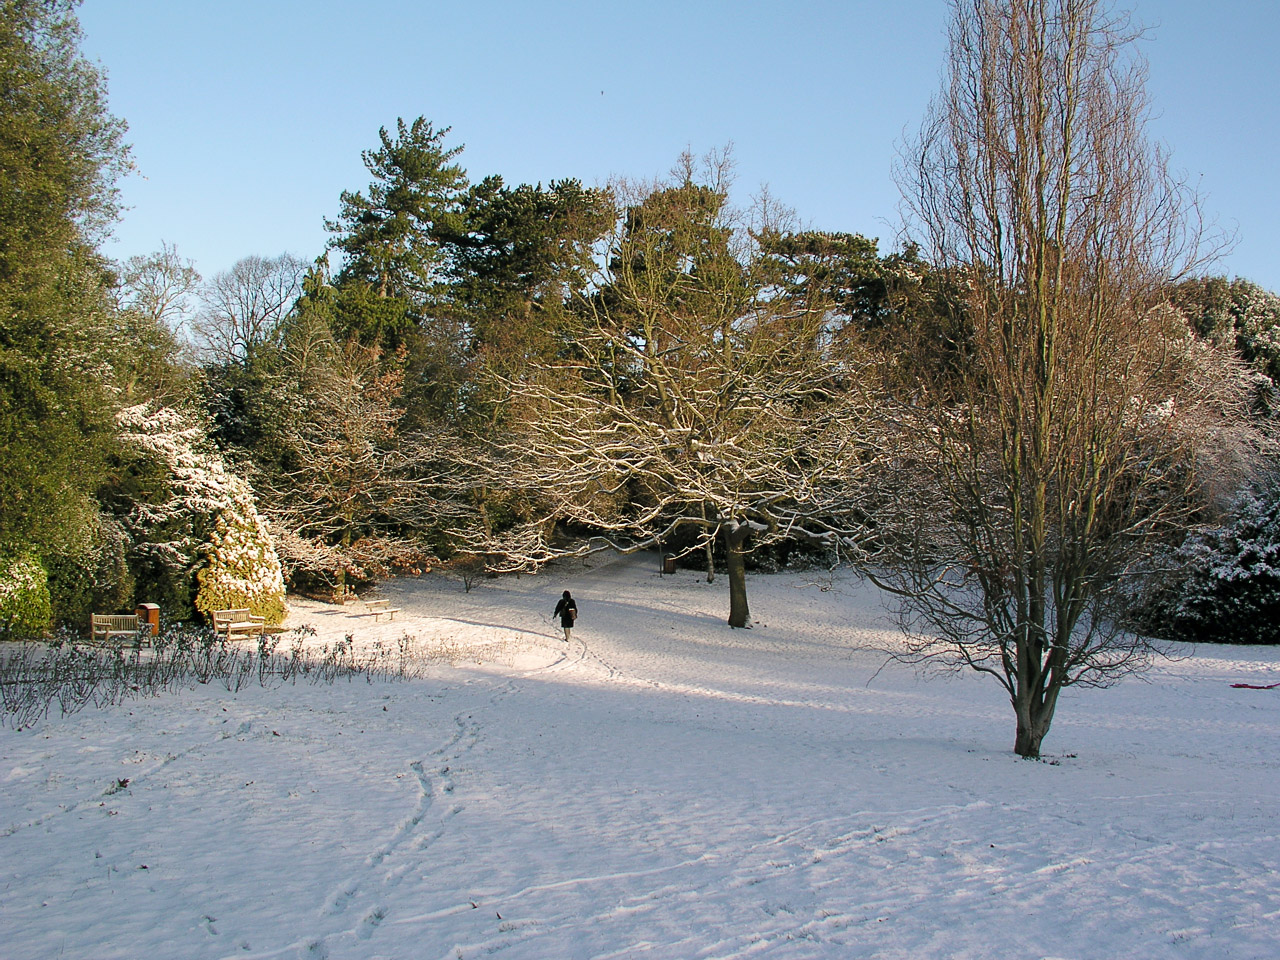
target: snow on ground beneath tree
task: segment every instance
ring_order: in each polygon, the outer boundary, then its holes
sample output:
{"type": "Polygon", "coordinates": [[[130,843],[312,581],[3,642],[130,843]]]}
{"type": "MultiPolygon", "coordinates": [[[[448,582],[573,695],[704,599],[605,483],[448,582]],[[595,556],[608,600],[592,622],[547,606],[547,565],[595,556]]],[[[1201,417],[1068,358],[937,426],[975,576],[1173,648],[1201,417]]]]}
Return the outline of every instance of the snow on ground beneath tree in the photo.
{"type": "Polygon", "coordinates": [[[1068,691],[1039,763],[1014,758],[1012,711],[995,684],[975,675],[923,678],[883,656],[897,642],[877,592],[848,576],[788,573],[750,579],[753,630],[727,628],[727,586],[689,571],[661,578],[651,557],[567,566],[535,576],[480,581],[470,593],[440,575],[387,583],[380,592],[401,612],[382,622],[318,604],[296,603],[292,620],[314,624],[317,644],[352,634],[361,645],[412,638],[417,650],[446,649],[419,680],[245,689],[233,695],[214,685],[0,732],[1,955],[19,958],[644,958],[1205,958],[1275,958],[1280,937],[1280,692],[1230,687],[1280,681],[1280,651],[1266,647],[1198,648],[1114,689],[1068,691]],[[566,587],[582,611],[571,644],[561,642],[550,611],[566,587]]]}

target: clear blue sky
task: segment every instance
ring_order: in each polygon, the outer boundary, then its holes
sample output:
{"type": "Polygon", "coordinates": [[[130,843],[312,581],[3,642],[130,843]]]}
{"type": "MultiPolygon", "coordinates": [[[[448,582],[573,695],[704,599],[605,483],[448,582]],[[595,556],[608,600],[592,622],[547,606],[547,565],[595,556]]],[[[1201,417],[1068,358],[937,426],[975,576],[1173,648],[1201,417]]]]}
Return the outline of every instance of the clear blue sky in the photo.
{"type": "MultiPolygon", "coordinates": [[[[511,184],[575,177],[593,185],[616,175],[643,177],[665,173],[686,146],[699,153],[733,142],[742,201],[764,183],[808,225],[880,237],[882,250],[892,248],[898,196],[891,175],[897,141],[914,129],[939,82],[948,9],[944,0],[800,0],[796,2],[512,0],[362,0],[85,0],[80,10],[87,55],[107,68],[112,112],[128,121],[138,172],[122,185],[127,210],[107,253],[119,258],[173,244],[208,277],[248,254],[317,256],[326,242],[323,219],[337,214],[339,192],[368,187],[360,152],[376,145],[378,127],[420,116],[452,129],[451,142],[467,146],[461,160],[473,179],[498,172],[511,184]]],[[[1238,244],[1214,270],[1280,290],[1279,96],[1280,3],[1269,0],[1135,0],[1130,5],[1152,31],[1144,46],[1156,116],[1150,132],[1172,150],[1173,165],[1199,187],[1211,215],[1238,234],[1238,244]]]]}

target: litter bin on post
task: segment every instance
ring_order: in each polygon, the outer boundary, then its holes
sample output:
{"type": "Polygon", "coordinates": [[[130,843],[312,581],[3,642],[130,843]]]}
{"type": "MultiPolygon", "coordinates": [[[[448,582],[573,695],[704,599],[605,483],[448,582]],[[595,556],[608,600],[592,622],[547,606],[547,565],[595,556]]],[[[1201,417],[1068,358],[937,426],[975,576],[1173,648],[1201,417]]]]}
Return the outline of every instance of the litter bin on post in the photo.
{"type": "Polygon", "coordinates": [[[135,612],[141,624],[149,625],[151,636],[157,636],[159,628],[159,608],[157,604],[149,603],[142,603],[137,605],[135,612]]]}
{"type": "Polygon", "coordinates": [[[673,555],[666,555],[663,559],[663,573],[668,575],[676,573],[676,557],[673,555]]]}

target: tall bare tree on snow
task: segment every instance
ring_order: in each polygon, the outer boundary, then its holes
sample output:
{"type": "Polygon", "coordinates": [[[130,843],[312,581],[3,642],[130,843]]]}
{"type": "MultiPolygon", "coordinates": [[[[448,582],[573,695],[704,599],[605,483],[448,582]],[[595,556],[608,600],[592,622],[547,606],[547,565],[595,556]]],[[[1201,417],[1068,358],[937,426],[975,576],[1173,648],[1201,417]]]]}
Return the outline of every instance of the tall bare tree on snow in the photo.
{"type": "Polygon", "coordinates": [[[908,558],[888,582],[902,597],[904,620],[917,636],[914,655],[992,675],[1005,687],[1016,715],[1015,753],[1037,757],[1062,691],[1071,684],[1105,685],[1144,666],[1152,652],[1146,641],[1123,632],[1119,615],[1126,586],[1139,573],[1154,541],[1183,524],[1202,458],[1233,401],[1165,306],[1170,282],[1196,265],[1203,235],[1194,200],[1169,174],[1163,153],[1144,137],[1144,71],[1128,21],[1099,0],[955,0],[945,83],[900,168],[910,232],[936,266],[952,277],[966,335],[962,371],[924,378],[900,410],[893,481],[907,494],[894,529],[908,558]]]}

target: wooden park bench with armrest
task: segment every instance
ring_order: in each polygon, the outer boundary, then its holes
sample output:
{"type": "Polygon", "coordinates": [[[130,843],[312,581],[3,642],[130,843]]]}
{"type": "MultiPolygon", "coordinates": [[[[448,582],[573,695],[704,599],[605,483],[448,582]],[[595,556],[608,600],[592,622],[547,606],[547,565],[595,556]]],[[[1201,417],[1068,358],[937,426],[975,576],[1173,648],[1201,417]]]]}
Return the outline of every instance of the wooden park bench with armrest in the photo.
{"type": "Polygon", "coordinates": [[[238,636],[244,636],[263,635],[265,628],[265,618],[257,615],[252,615],[249,609],[245,608],[219,610],[213,611],[213,625],[216,633],[225,635],[228,640],[238,636]]]}
{"type": "Polygon", "coordinates": [[[361,615],[374,617],[376,623],[382,615],[387,615],[390,619],[394,619],[394,615],[401,610],[398,608],[391,608],[389,605],[389,600],[384,599],[380,600],[365,601],[366,610],[361,615]]]}
{"type": "Polygon", "coordinates": [[[91,614],[91,640],[96,643],[110,643],[116,640],[132,639],[139,645],[150,643],[150,630],[148,625],[145,635],[141,632],[144,625],[136,614],[117,615],[91,614]]]}

